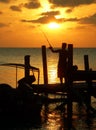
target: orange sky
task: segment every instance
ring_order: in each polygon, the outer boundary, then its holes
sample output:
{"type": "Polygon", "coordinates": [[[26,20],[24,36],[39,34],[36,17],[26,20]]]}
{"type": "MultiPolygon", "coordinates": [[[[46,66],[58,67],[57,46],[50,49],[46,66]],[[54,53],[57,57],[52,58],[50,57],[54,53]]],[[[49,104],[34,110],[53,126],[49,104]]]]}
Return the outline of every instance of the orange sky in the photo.
{"type": "Polygon", "coordinates": [[[72,43],[75,47],[96,47],[96,0],[44,0],[0,0],[0,47],[40,47],[43,45],[49,46],[46,37],[47,37],[51,44],[55,47],[60,47],[62,42],[72,43]],[[50,23],[56,23],[54,24],[49,25],[51,24],[50,23]]]}

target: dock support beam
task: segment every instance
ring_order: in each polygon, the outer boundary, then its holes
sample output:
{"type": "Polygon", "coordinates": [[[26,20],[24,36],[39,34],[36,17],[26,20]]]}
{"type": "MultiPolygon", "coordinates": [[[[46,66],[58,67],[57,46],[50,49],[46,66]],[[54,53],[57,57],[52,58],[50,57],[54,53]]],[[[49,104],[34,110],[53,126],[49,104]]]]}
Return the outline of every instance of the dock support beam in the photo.
{"type": "MultiPolygon", "coordinates": [[[[87,93],[87,105],[90,106],[91,106],[91,94],[90,94],[92,87],[91,88],[92,84],[92,81],[91,80],[87,80],[86,82],[88,86],[87,93]]],[[[91,71],[89,67],[89,60],[88,55],[84,55],[84,61],[85,71],[91,71]]]]}
{"type": "Polygon", "coordinates": [[[29,65],[30,67],[30,55],[26,55],[24,58],[25,62],[25,78],[27,78],[30,74],[29,65]]]}
{"type": "MultiPolygon", "coordinates": [[[[42,54],[43,68],[43,72],[44,82],[45,88],[48,84],[48,74],[47,65],[47,61],[46,50],[46,46],[42,46],[42,54]]],[[[44,112],[45,118],[46,120],[48,117],[46,113],[47,113],[48,109],[48,104],[45,103],[44,108],[45,106],[44,110],[45,108],[45,114],[44,112]]],[[[49,96],[47,95],[49,94],[45,93],[46,96],[49,96]]]]}
{"type": "Polygon", "coordinates": [[[46,50],[46,46],[42,46],[42,54],[43,66],[43,71],[44,83],[46,86],[48,83],[48,76],[47,63],[46,50]]]}
{"type": "Polygon", "coordinates": [[[86,71],[89,71],[89,62],[88,55],[84,55],[84,63],[85,67],[84,65],[86,71]]]}
{"type": "Polygon", "coordinates": [[[73,59],[73,45],[72,44],[68,44],[68,73],[67,77],[68,75],[67,79],[68,77],[67,81],[68,93],[67,92],[68,97],[67,95],[68,100],[67,107],[67,112],[68,126],[68,130],[72,129],[72,93],[71,89],[72,91],[73,82],[71,76],[72,78],[72,73],[73,59]]]}

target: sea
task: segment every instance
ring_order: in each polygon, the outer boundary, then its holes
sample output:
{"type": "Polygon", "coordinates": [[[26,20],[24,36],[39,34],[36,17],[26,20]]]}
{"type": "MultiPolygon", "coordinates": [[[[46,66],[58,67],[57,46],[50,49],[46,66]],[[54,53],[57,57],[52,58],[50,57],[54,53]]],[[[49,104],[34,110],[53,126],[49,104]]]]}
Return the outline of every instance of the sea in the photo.
{"type": "MultiPolygon", "coordinates": [[[[30,65],[39,69],[40,70],[39,83],[39,84],[43,84],[44,82],[43,70],[42,55],[42,48],[0,48],[0,83],[6,83],[10,85],[14,88],[15,88],[18,86],[17,81],[24,77],[24,69],[20,68],[13,67],[9,66],[2,66],[2,64],[9,63],[25,64],[24,63],[24,59],[26,55],[29,55],[30,57],[30,65]]],[[[56,110],[55,107],[61,104],[58,103],[56,103],[48,105],[48,109],[46,112],[46,119],[43,113],[45,113],[44,110],[45,110],[43,106],[42,108],[41,115],[41,122],[38,123],[34,125],[26,126],[24,124],[21,126],[16,126],[5,129],[8,130],[52,130],[67,130],[66,124],[67,120],[66,117],[66,113],[64,116],[60,110],[56,110]]],[[[84,108],[80,109],[78,108],[78,104],[76,103],[74,103],[73,112],[73,123],[74,129],[79,130],[96,130],[96,116],[88,118],[84,113],[85,113],[84,108]]],[[[73,65],[77,65],[79,70],[84,70],[85,66],[84,65],[84,55],[88,55],[89,59],[89,68],[93,70],[96,70],[96,48],[74,48],[73,51],[73,65]]],[[[58,54],[56,53],[52,53],[47,47],[46,49],[47,63],[48,79],[48,83],[51,84],[58,83],[60,82],[57,76],[57,70],[58,58],[58,54]]],[[[92,104],[95,109],[96,107],[96,102],[95,98],[92,97],[92,104]]],[[[36,73],[34,70],[34,74],[36,78],[36,82],[35,80],[34,84],[37,84],[38,74],[37,70],[36,73]]],[[[55,96],[53,95],[49,95],[49,97],[51,96],[55,96]]]]}

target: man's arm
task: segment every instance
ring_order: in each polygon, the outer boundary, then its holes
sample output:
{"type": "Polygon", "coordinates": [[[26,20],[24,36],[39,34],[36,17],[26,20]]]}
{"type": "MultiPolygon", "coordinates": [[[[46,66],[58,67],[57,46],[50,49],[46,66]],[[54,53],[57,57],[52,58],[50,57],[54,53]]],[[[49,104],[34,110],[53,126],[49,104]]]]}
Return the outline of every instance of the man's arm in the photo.
{"type": "Polygon", "coordinates": [[[57,49],[59,50],[54,50],[52,46],[48,48],[52,51],[52,52],[57,53],[61,50],[57,49]]]}

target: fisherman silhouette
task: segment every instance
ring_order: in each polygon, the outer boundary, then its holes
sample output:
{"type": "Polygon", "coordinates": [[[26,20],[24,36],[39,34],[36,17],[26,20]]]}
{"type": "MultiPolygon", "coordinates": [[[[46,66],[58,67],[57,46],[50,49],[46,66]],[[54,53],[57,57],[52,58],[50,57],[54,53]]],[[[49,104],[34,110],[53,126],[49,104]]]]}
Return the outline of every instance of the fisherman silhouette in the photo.
{"type": "Polygon", "coordinates": [[[66,48],[67,46],[67,44],[66,43],[62,43],[62,48],[60,49],[54,50],[52,46],[49,47],[50,50],[54,53],[58,53],[59,55],[58,65],[58,69],[57,74],[58,72],[58,77],[60,78],[60,82],[61,84],[65,81],[66,83],[67,78],[66,80],[67,70],[68,56],[68,52],[66,48]],[[65,79],[64,81],[62,80],[65,79]]]}

